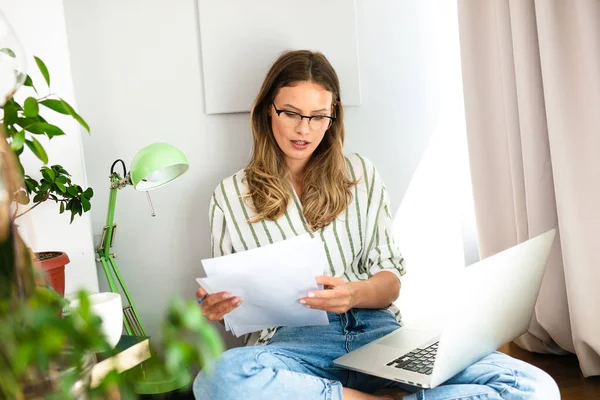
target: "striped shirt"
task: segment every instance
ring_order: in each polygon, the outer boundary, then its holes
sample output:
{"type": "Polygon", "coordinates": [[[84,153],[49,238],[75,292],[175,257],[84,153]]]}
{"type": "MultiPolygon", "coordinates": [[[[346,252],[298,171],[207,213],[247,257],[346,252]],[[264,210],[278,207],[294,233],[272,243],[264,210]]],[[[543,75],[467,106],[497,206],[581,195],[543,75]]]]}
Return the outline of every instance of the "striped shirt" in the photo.
{"type": "MultiPolygon", "coordinates": [[[[346,157],[349,176],[352,180],[357,180],[358,184],[352,188],[353,198],[347,209],[328,225],[314,232],[310,231],[302,212],[302,206],[295,191],[286,211],[280,218],[274,221],[264,220],[254,223],[248,223],[256,213],[242,197],[248,190],[244,182],[244,174],[243,170],[222,181],[213,193],[209,208],[212,256],[217,257],[256,248],[307,233],[312,237],[319,237],[324,242],[329,269],[324,274],[343,278],[349,282],[365,281],[378,271],[390,271],[399,278],[405,273],[404,260],[392,237],[392,219],[387,191],[382,179],[371,162],[357,154],[346,157]]],[[[278,329],[273,327],[254,334],[246,341],[252,344],[266,344],[278,329]]],[[[392,304],[389,308],[400,321],[400,311],[392,304]]]]}

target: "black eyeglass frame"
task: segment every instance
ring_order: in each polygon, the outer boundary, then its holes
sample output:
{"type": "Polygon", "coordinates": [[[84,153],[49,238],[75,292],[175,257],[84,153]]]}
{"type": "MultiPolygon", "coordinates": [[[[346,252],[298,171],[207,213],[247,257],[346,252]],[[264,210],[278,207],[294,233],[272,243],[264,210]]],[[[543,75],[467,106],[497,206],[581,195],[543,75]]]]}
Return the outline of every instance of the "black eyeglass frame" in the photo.
{"type": "Polygon", "coordinates": [[[300,124],[304,118],[308,119],[309,128],[312,119],[317,117],[322,118],[326,118],[330,119],[330,123],[326,130],[330,128],[335,120],[336,120],[336,117],[329,116],[325,115],[306,116],[293,111],[287,110],[279,110],[275,104],[274,102],[271,102],[278,116],[279,117],[282,112],[298,115],[300,118],[301,116],[300,124]]]}

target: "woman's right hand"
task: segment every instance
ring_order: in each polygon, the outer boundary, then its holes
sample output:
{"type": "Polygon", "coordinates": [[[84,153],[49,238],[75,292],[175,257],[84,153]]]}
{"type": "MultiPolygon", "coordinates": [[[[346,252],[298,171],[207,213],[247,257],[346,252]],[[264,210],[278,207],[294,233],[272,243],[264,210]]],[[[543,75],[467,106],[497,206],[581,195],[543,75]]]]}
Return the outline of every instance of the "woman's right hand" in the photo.
{"type": "Polygon", "coordinates": [[[225,314],[230,312],[236,308],[242,303],[240,297],[231,297],[229,293],[225,292],[221,292],[209,295],[201,286],[196,292],[196,297],[197,301],[203,299],[199,306],[204,317],[212,321],[222,321],[225,314]]]}

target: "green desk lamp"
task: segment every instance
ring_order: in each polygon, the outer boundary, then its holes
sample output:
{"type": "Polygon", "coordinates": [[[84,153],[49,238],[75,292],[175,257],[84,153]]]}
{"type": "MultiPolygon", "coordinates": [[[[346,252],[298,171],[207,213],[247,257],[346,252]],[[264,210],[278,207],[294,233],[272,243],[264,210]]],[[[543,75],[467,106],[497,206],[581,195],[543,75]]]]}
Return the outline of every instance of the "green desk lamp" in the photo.
{"type": "MultiPolygon", "coordinates": [[[[110,193],[106,225],[103,229],[100,241],[97,249],[98,259],[102,266],[111,292],[121,293],[112,274],[113,272],[127,301],[123,310],[124,314],[124,325],[128,335],[147,336],[127,287],[117,267],[114,254],[109,251],[114,244],[117,224],[114,223],[114,218],[117,194],[119,190],[131,185],[137,190],[146,192],[153,216],[154,212],[148,191],[156,189],[173,181],[189,169],[188,162],[184,154],[174,146],[163,143],[155,143],[145,147],[136,154],[131,164],[131,169],[128,174],[123,160],[117,160],[111,165],[110,188],[110,193]],[[124,171],[122,176],[115,172],[115,166],[120,162],[124,171]]],[[[154,394],[170,392],[188,385],[191,380],[189,373],[174,376],[168,375],[157,357],[152,357],[139,366],[127,372],[127,379],[133,383],[134,389],[138,394],[154,394]]]]}

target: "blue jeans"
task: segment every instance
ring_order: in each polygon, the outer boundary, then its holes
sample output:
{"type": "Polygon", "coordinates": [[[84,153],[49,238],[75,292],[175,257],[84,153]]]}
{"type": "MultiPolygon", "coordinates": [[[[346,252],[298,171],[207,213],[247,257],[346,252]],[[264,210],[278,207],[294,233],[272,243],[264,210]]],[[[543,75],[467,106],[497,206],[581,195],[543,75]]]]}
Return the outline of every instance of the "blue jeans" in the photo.
{"type": "MultiPolygon", "coordinates": [[[[242,399],[275,399],[292,400],[317,399],[342,400],[342,386],[369,393],[384,388],[405,388],[402,384],[392,381],[348,370],[334,365],[333,360],[397,329],[399,325],[388,310],[352,309],[343,314],[328,313],[330,325],[305,327],[284,327],[279,329],[268,345],[236,348],[227,351],[209,368],[210,372],[200,372],[194,382],[193,390],[197,400],[213,399],[217,400],[242,399]]],[[[435,389],[420,390],[404,397],[405,400],[480,399],[536,399],[549,400],[560,399],[558,388],[553,379],[543,371],[533,366],[500,353],[495,352],[469,367],[435,389]]]]}

